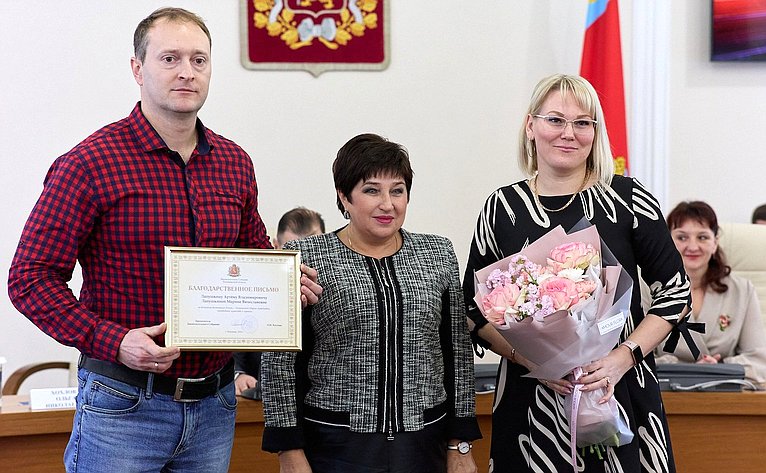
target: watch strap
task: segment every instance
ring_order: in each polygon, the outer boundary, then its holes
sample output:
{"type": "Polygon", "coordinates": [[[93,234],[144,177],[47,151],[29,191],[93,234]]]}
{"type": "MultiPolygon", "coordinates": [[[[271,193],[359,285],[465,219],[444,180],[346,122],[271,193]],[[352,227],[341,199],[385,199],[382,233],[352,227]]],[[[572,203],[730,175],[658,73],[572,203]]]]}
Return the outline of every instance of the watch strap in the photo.
{"type": "Polygon", "coordinates": [[[626,340],[620,344],[624,346],[629,349],[633,358],[634,366],[636,366],[643,361],[644,357],[643,352],[641,348],[637,343],[630,340],[626,340]]]}

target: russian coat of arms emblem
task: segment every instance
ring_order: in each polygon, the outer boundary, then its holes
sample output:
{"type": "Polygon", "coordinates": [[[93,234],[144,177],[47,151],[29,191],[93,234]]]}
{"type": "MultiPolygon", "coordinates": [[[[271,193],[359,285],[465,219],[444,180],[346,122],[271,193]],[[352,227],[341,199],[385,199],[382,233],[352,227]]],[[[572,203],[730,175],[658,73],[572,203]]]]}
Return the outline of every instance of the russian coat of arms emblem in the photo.
{"type": "Polygon", "coordinates": [[[242,0],[242,64],[249,69],[300,69],[309,71],[316,76],[325,71],[334,69],[381,70],[386,68],[389,60],[388,15],[385,0],[242,0]]]}

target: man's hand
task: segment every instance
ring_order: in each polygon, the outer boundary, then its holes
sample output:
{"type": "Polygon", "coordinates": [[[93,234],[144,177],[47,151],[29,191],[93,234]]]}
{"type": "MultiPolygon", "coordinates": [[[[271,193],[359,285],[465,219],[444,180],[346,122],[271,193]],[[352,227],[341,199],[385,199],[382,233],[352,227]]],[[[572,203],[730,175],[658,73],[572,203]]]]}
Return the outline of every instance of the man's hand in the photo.
{"type": "Polygon", "coordinates": [[[180,355],[180,349],[176,347],[161,347],[155,343],[154,338],[163,334],[166,330],[166,323],[158,325],[133,329],[128,332],[123,339],[119,349],[117,358],[119,362],[132,369],[157,373],[164,373],[180,355]]]}
{"type": "Polygon", "coordinates": [[[301,280],[301,299],[302,307],[304,308],[308,305],[312,305],[317,303],[324,289],[317,283],[317,271],[303,264],[300,267],[302,273],[301,280]]]}
{"type": "Polygon", "coordinates": [[[235,387],[236,395],[241,395],[245,389],[253,388],[256,386],[257,382],[256,378],[243,372],[236,377],[235,382],[235,387]]]}

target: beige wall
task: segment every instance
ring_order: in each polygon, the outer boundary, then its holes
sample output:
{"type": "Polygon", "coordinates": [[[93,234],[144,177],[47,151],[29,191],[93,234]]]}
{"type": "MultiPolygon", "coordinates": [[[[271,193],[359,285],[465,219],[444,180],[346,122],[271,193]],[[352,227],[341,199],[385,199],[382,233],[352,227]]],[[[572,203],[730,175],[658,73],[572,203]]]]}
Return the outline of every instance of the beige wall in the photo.
{"type": "MultiPolygon", "coordinates": [[[[330,167],[335,152],[351,135],[372,130],[408,146],[416,174],[406,227],[411,230],[444,234],[453,240],[461,263],[465,261],[476,215],[485,197],[495,188],[522,177],[515,164],[516,135],[531,88],[541,76],[557,72],[578,73],[587,1],[562,0],[465,2],[454,0],[439,2],[393,0],[391,8],[392,59],[385,72],[328,72],[316,78],[305,72],[248,71],[239,65],[239,0],[171,2],[196,11],[206,19],[213,36],[213,77],[209,100],[200,115],[205,124],[242,145],[253,157],[260,186],[262,215],[272,231],[281,213],[296,205],[307,205],[323,213],[330,230],[344,224],[336,209],[330,167]]],[[[53,160],[103,124],[126,116],[139,95],[129,69],[135,23],[166,1],[71,0],[59,3],[40,0],[0,0],[0,36],[4,70],[0,92],[0,137],[3,171],[0,175],[0,202],[5,228],[0,234],[1,292],[6,293],[6,274],[25,220],[40,191],[44,174],[53,160]]],[[[709,2],[689,0],[673,2],[670,100],[669,201],[692,197],[707,198],[727,221],[745,221],[752,206],[766,200],[756,159],[764,133],[759,109],[766,95],[762,80],[766,64],[712,64],[707,61],[709,2]]],[[[70,358],[70,353],[37,330],[4,297],[0,298],[0,355],[9,358],[6,373],[27,362],[70,358]]],[[[631,1],[622,1],[621,8],[626,77],[630,86],[631,1]]]]}

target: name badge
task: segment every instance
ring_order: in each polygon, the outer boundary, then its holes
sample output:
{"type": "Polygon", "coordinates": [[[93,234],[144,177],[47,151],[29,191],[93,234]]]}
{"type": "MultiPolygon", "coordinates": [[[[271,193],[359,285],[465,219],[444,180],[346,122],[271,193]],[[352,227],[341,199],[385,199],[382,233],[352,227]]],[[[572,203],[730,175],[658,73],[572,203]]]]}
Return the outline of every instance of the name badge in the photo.
{"type": "Polygon", "coordinates": [[[65,388],[56,388],[30,389],[30,410],[70,409],[74,409],[76,404],[75,400],[77,395],[78,387],[69,387],[65,388]]]}

